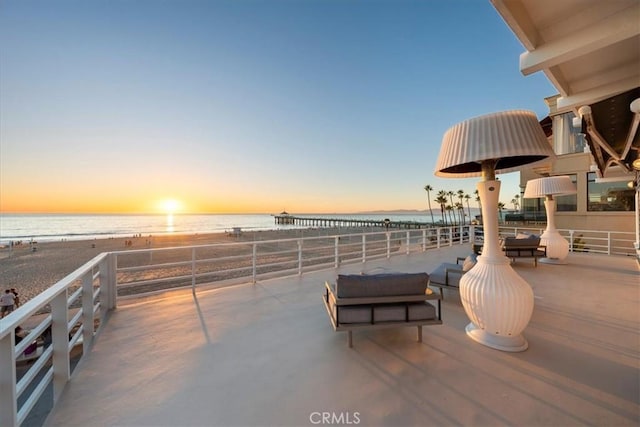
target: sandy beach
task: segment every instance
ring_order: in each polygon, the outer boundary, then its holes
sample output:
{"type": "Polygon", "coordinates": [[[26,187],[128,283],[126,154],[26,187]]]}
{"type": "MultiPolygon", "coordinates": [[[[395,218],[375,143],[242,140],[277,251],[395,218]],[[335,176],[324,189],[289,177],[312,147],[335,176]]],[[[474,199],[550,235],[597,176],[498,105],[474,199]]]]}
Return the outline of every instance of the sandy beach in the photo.
{"type": "MultiPolygon", "coordinates": [[[[25,243],[15,246],[11,249],[7,247],[0,249],[0,289],[17,288],[22,304],[42,292],[100,253],[121,250],[156,248],[238,242],[238,241],[271,240],[322,235],[324,236],[362,232],[362,229],[352,228],[333,229],[329,228],[307,229],[258,231],[243,231],[239,237],[222,233],[179,235],[147,236],[52,242],[45,242],[32,245],[25,243]]],[[[381,231],[367,227],[366,231],[381,231]]]]}

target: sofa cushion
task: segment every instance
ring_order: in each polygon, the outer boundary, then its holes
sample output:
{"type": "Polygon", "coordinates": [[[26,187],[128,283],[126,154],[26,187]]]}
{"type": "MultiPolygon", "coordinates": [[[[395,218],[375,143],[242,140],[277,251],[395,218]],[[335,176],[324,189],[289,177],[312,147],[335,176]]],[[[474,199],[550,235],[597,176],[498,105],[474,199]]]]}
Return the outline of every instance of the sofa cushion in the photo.
{"type": "Polygon", "coordinates": [[[388,274],[362,275],[339,275],[337,281],[336,286],[337,290],[336,294],[338,298],[355,298],[370,297],[393,296],[418,295],[425,293],[429,277],[428,273],[390,273],[388,274]]]}
{"type": "Polygon", "coordinates": [[[458,273],[452,272],[449,273],[449,279],[447,283],[446,276],[446,269],[457,270],[461,270],[461,266],[457,264],[449,263],[441,263],[434,271],[430,273],[429,277],[431,282],[444,285],[455,286],[459,286],[460,277],[462,276],[462,272],[458,273]]]}
{"type": "Polygon", "coordinates": [[[406,313],[406,306],[403,304],[395,304],[391,305],[382,305],[374,307],[374,323],[386,322],[390,322],[405,321],[407,316],[406,313]]]}
{"type": "Polygon", "coordinates": [[[371,306],[343,306],[337,307],[338,311],[338,322],[342,324],[365,323],[371,323],[371,311],[372,313],[371,306]]]}
{"type": "Polygon", "coordinates": [[[538,248],[540,244],[540,238],[533,235],[527,238],[519,239],[515,237],[509,237],[505,238],[504,243],[505,248],[513,247],[522,248],[524,247],[529,248],[538,248]]]}
{"type": "Polygon", "coordinates": [[[436,318],[436,310],[435,306],[430,303],[425,301],[426,302],[413,303],[409,305],[409,321],[427,320],[436,318]]]}
{"type": "Polygon", "coordinates": [[[472,269],[475,265],[477,261],[477,256],[474,254],[470,254],[470,255],[466,257],[463,263],[462,267],[463,271],[467,272],[468,271],[472,269]]]}
{"type": "Polygon", "coordinates": [[[388,322],[411,321],[435,319],[436,315],[435,307],[427,302],[417,302],[419,303],[399,304],[395,304],[383,305],[374,307],[374,322],[377,323],[388,322]]]}

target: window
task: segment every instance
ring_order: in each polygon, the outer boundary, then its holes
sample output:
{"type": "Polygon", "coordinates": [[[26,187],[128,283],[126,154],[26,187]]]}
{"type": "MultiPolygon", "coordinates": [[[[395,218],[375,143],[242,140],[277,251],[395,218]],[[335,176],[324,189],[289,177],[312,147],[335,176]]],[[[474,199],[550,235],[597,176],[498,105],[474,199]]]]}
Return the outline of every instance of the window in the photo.
{"type": "Polygon", "coordinates": [[[631,211],[635,210],[635,200],[634,202],[635,191],[627,186],[628,179],[621,181],[614,181],[596,182],[596,173],[591,171],[588,175],[588,211],[631,211]]]}
{"type": "MultiPolygon", "coordinates": [[[[556,210],[560,212],[573,212],[577,211],[577,194],[573,194],[571,195],[559,196],[555,197],[556,203],[556,210]]],[[[568,174],[575,186],[577,180],[577,174],[568,174]]]]}

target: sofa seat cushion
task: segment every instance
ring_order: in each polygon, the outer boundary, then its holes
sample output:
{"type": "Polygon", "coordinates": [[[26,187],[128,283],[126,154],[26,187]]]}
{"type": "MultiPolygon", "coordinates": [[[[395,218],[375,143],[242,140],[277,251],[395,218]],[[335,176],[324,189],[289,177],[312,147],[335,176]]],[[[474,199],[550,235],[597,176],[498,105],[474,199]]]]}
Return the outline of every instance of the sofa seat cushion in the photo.
{"type": "Polygon", "coordinates": [[[449,272],[449,278],[448,283],[446,277],[446,269],[457,270],[461,270],[462,266],[458,264],[450,263],[441,263],[429,276],[431,282],[445,285],[454,286],[459,286],[460,277],[462,276],[462,272],[458,273],[449,272]]]}
{"type": "Polygon", "coordinates": [[[337,318],[339,323],[344,324],[371,323],[372,317],[372,310],[371,306],[365,305],[361,306],[343,306],[337,307],[338,311],[338,315],[337,318]]]}
{"type": "Polygon", "coordinates": [[[427,302],[416,302],[418,303],[400,304],[396,304],[352,306],[344,306],[338,307],[338,318],[340,324],[372,324],[372,308],[373,310],[373,323],[396,322],[430,320],[436,318],[436,308],[431,304],[427,302]],[[407,306],[408,308],[408,320],[407,317],[407,306]]]}
{"type": "Polygon", "coordinates": [[[427,302],[418,302],[420,303],[382,305],[374,307],[374,323],[391,322],[416,321],[434,319],[436,318],[436,311],[435,307],[427,302]],[[407,315],[407,307],[408,309],[408,318],[407,315]]]}
{"type": "Polygon", "coordinates": [[[363,298],[372,297],[395,296],[418,295],[425,293],[427,286],[429,275],[425,273],[391,273],[387,274],[363,275],[339,275],[336,284],[336,294],[338,298],[363,298]]]}

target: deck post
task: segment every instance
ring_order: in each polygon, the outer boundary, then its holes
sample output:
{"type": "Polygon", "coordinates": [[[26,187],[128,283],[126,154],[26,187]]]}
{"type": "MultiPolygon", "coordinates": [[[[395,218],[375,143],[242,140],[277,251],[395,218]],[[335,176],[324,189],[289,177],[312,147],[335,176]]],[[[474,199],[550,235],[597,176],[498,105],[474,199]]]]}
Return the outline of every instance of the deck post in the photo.
{"type": "Polygon", "coordinates": [[[406,231],[406,254],[408,255],[410,252],[410,231],[406,231]]]}
{"type": "Polygon", "coordinates": [[[257,243],[253,243],[252,246],[252,283],[256,285],[257,279],[257,243]]]}
{"type": "Polygon", "coordinates": [[[191,260],[191,264],[192,284],[192,293],[195,294],[196,282],[196,247],[192,248],[191,260]]]}
{"type": "Polygon", "coordinates": [[[391,233],[387,231],[386,236],[386,257],[389,258],[390,258],[390,246],[391,248],[390,241],[391,233]]]}
{"type": "Polygon", "coordinates": [[[111,310],[117,307],[117,292],[116,288],[117,282],[116,276],[117,262],[117,255],[113,254],[110,254],[102,259],[99,264],[99,278],[101,301],[105,310],[111,310]]]}
{"type": "Polygon", "coordinates": [[[339,236],[335,236],[334,239],[334,247],[335,257],[334,264],[335,268],[338,268],[339,266],[339,236]]]}
{"type": "Polygon", "coordinates": [[[5,426],[14,426],[18,425],[17,418],[16,371],[16,367],[14,351],[15,347],[15,338],[12,331],[0,339],[0,397],[0,425],[5,426]]]}
{"type": "Polygon", "coordinates": [[[92,343],[94,330],[94,310],[93,287],[93,274],[91,269],[82,277],[82,303],[83,345],[83,354],[88,354],[91,343],[92,343]]]}
{"type": "Polygon", "coordinates": [[[52,327],[53,367],[53,403],[57,402],[62,392],[70,377],[69,337],[68,322],[67,289],[65,289],[53,298],[50,304],[51,308],[52,322],[51,329],[52,327]]]}
{"type": "Polygon", "coordinates": [[[303,255],[302,253],[303,243],[302,239],[298,239],[297,241],[298,255],[298,275],[300,276],[302,275],[303,263],[303,255]]]}
{"type": "Polygon", "coordinates": [[[366,234],[363,234],[362,237],[362,263],[365,263],[366,261],[366,234]]]}

